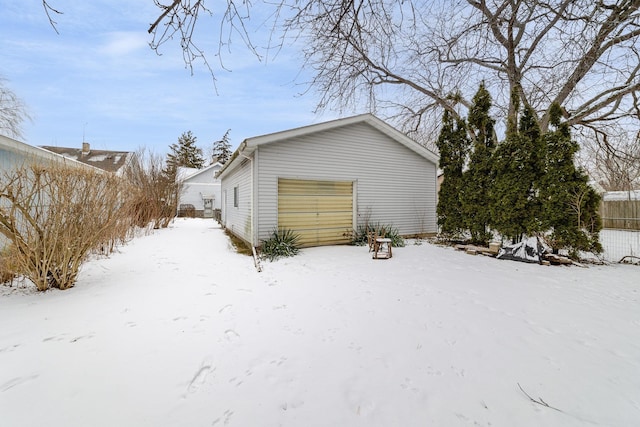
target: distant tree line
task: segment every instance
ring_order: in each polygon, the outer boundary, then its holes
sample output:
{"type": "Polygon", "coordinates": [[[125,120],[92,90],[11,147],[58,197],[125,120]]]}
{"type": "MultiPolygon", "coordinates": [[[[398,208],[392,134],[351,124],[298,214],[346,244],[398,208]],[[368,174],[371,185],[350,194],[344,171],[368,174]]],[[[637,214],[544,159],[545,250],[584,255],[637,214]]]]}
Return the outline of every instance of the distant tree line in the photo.
{"type": "Polygon", "coordinates": [[[455,118],[445,112],[437,145],[441,155],[439,165],[444,175],[437,208],[438,222],[443,235],[453,239],[466,238],[477,244],[486,244],[492,239],[498,237],[516,242],[526,236],[539,235],[555,250],[567,249],[574,255],[579,251],[602,251],[597,237],[602,224],[598,212],[600,197],[588,184],[588,174],[575,166],[575,156],[579,148],[577,143],[572,140],[569,125],[562,121],[562,109],[556,104],[551,108],[548,131],[542,133],[530,107],[520,105],[517,97],[512,98],[513,108],[520,114],[509,121],[505,140],[498,143],[493,121],[489,113],[493,101],[485,87],[481,85],[474,98],[466,120],[455,118]]]}

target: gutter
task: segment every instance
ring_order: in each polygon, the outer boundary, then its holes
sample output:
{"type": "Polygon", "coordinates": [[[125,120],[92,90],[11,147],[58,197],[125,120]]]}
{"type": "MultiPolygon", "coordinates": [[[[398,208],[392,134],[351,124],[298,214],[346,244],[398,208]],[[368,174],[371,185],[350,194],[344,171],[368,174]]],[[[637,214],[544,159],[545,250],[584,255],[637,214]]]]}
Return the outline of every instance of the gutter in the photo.
{"type": "Polygon", "coordinates": [[[238,147],[231,156],[230,158],[217,173],[215,176],[216,178],[220,178],[223,173],[227,170],[244,151],[247,145],[247,140],[245,139],[238,147]]]}
{"type": "Polygon", "coordinates": [[[256,237],[254,232],[255,228],[254,226],[255,220],[255,205],[254,182],[254,165],[253,158],[244,155],[241,151],[238,155],[250,161],[250,179],[251,185],[250,183],[251,205],[251,228],[250,232],[252,241],[251,244],[253,249],[255,247],[256,237]]]}

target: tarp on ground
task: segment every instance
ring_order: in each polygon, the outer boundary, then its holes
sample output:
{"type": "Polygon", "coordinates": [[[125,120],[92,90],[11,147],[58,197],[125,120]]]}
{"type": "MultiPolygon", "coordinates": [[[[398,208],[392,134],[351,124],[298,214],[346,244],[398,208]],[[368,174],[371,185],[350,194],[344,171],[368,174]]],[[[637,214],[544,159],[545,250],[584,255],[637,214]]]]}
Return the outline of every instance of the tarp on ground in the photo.
{"type": "Polygon", "coordinates": [[[541,257],[546,251],[545,247],[540,241],[538,237],[531,237],[527,239],[524,239],[520,242],[515,244],[503,246],[500,250],[496,258],[501,259],[518,261],[532,263],[540,263],[541,257]]]}

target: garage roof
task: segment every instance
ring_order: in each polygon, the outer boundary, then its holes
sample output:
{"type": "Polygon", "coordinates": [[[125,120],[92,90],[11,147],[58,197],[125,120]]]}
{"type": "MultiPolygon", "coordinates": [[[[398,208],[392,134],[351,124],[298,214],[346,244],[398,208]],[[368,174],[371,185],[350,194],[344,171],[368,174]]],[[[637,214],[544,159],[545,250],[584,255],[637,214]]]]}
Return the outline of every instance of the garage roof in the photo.
{"type": "Polygon", "coordinates": [[[238,157],[250,155],[258,146],[314,133],[333,129],[348,125],[360,123],[366,123],[385,134],[389,137],[427,159],[433,162],[437,165],[438,161],[438,156],[434,153],[372,114],[368,113],[306,126],[283,131],[245,139],[233,154],[229,160],[218,173],[218,177],[222,177],[227,172],[234,169],[241,161],[238,157]]]}

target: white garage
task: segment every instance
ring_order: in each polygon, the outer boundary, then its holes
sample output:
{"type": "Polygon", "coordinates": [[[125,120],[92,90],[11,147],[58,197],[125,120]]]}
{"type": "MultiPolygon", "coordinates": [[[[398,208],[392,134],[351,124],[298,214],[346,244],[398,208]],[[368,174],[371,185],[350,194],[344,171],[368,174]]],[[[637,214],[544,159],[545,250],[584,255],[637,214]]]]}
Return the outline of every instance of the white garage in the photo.
{"type": "Polygon", "coordinates": [[[300,237],[301,247],[350,243],[350,232],[365,224],[379,223],[392,226],[402,235],[407,236],[436,233],[436,175],[438,156],[371,114],[365,114],[247,139],[242,142],[231,158],[220,171],[222,222],[225,228],[256,248],[277,229],[291,229],[300,237]]]}

